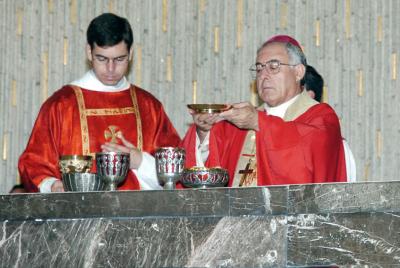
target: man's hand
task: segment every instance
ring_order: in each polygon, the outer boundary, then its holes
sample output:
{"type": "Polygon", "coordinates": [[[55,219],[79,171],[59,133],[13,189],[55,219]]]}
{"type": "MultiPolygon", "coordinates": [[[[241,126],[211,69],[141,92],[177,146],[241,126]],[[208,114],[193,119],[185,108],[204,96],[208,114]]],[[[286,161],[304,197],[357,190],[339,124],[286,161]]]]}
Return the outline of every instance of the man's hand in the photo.
{"type": "Polygon", "coordinates": [[[220,113],[219,116],[230,122],[239,128],[244,129],[256,130],[257,131],[259,130],[258,123],[258,113],[256,109],[253,105],[248,102],[243,102],[241,103],[233,104],[231,109],[227,111],[220,113]]]}
{"type": "Polygon", "coordinates": [[[61,180],[56,180],[51,186],[51,192],[64,192],[64,189],[63,184],[61,180]]]}
{"type": "Polygon", "coordinates": [[[120,152],[129,153],[130,155],[130,169],[138,169],[143,159],[142,152],[139,150],[132,144],[125,139],[121,133],[119,137],[124,145],[121,145],[113,143],[106,143],[102,145],[101,146],[102,152],[120,152]]]}
{"type": "Polygon", "coordinates": [[[192,115],[194,123],[196,126],[196,130],[200,140],[202,143],[207,134],[210,130],[213,124],[214,124],[219,121],[221,121],[221,117],[217,114],[201,113],[197,113],[193,110],[189,108],[189,113],[192,115]]]}

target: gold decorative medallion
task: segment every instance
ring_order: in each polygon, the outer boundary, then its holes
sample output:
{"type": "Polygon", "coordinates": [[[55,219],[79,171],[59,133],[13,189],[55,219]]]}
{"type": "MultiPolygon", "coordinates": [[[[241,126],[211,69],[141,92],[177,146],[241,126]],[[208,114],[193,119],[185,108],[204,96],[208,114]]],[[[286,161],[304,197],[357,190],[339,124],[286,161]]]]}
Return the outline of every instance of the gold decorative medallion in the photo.
{"type": "Polygon", "coordinates": [[[116,143],[117,143],[117,139],[119,139],[120,138],[122,133],[117,126],[111,125],[104,131],[104,136],[107,142],[116,143]]]}

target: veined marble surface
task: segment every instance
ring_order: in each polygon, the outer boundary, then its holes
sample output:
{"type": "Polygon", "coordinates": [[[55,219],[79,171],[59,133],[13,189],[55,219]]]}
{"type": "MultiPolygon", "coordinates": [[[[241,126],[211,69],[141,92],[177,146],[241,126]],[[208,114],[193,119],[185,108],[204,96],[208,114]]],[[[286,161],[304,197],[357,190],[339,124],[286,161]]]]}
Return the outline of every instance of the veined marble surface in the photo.
{"type": "Polygon", "coordinates": [[[325,266],[384,267],[400,267],[400,182],[381,183],[325,184],[243,188],[225,188],[188,190],[34,194],[0,195],[0,216],[3,224],[0,233],[0,267],[321,267],[325,266]]]}

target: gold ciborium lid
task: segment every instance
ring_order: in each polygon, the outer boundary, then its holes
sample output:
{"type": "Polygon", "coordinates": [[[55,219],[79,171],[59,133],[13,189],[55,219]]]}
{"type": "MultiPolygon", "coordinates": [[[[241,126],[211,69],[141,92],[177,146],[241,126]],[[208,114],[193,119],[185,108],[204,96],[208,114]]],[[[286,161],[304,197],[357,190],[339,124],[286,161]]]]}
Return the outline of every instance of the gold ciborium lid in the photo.
{"type": "Polygon", "coordinates": [[[85,173],[89,172],[92,166],[92,156],[88,155],[62,155],[59,160],[59,164],[60,170],[62,174],[73,173],[85,173]]]}

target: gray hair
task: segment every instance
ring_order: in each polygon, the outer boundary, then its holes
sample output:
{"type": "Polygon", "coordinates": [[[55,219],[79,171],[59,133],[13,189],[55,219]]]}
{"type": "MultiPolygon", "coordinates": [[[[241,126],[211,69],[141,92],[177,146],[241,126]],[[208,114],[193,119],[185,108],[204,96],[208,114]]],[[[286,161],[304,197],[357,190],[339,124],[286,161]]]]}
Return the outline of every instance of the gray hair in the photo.
{"type": "Polygon", "coordinates": [[[306,58],[302,50],[298,47],[290,43],[286,43],[286,50],[288,54],[289,58],[289,64],[297,65],[298,64],[302,64],[307,67],[307,63],[306,58]]]}
{"type": "MultiPolygon", "coordinates": [[[[285,46],[287,53],[289,57],[289,64],[297,65],[298,64],[302,64],[307,67],[307,63],[306,58],[303,52],[299,47],[292,44],[288,42],[284,43],[285,42],[278,42],[285,44],[285,46]]],[[[262,45],[257,51],[257,54],[265,47],[272,43],[274,43],[274,41],[270,42],[267,42],[262,45]]]]}

